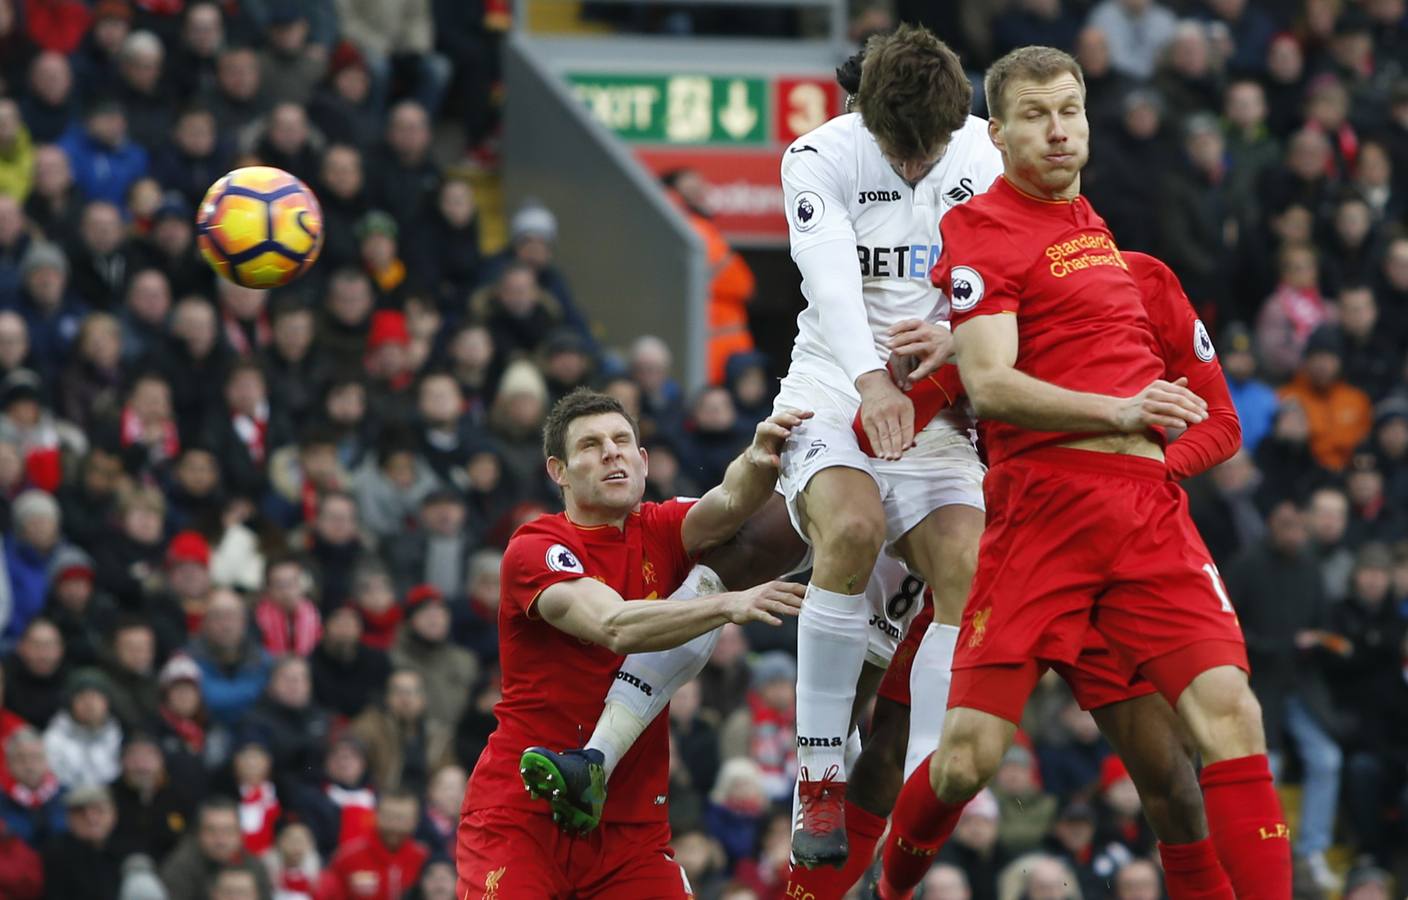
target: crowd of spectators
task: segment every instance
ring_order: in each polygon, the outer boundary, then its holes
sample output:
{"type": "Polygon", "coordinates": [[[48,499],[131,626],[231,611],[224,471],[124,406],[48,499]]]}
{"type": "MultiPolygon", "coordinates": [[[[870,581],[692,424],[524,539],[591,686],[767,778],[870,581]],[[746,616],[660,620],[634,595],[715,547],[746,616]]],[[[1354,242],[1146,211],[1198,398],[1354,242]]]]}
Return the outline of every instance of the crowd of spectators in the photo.
{"type": "MultiPolygon", "coordinates": [[[[499,554],[516,525],[559,504],[543,470],[539,426],[552,401],[582,383],[602,387],[639,416],[650,457],[649,498],[696,494],[712,485],[770,405],[777,369],[755,352],[729,357],[718,383],[689,396],[673,378],[673,349],[654,337],[604,349],[553,256],[560,237],[552,211],[532,203],[512,213],[507,247],[482,253],[474,189],[436,154],[434,134],[451,122],[478,164],[494,161],[496,38],[506,11],[494,0],[240,0],[0,0],[0,852],[0,896],[27,898],[453,897],[452,839],[466,778],[495,723],[499,554]],[[280,165],[316,188],[326,218],[323,258],[307,278],[280,292],[252,292],[215,279],[193,250],[192,213],[208,185],[233,165],[280,165]]],[[[1156,252],[1174,267],[1216,338],[1243,424],[1244,451],[1189,488],[1198,520],[1246,632],[1279,773],[1302,787],[1294,814],[1303,885],[1310,895],[1337,882],[1325,853],[1346,846],[1355,867],[1342,887],[1356,900],[1391,896],[1385,869],[1408,866],[1408,367],[1408,17],[1403,0],[1011,1],[1005,4],[918,4],[963,13],[950,37],[974,72],[1010,46],[1043,42],[1074,50],[1086,69],[1094,151],[1085,186],[1123,247],[1156,252]]],[[[927,898],[1158,897],[1161,887],[1132,781],[1060,684],[1044,684],[993,786],[973,803],[925,884],[927,898]]],[[[704,673],[671,704],[674,847],[702,898],[777,900],[784,890],[795,761],[793,632],[728,627],[704,673]]]]}

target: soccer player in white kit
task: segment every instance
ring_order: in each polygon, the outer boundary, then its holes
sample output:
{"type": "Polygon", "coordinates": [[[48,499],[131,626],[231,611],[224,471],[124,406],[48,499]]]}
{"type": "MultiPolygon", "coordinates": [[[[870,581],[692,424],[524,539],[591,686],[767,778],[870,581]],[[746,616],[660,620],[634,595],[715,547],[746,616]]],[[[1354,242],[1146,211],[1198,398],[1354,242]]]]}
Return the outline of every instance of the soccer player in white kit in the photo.
{"type": "Polygon", "coordinates": [[[954,411],[938,416],[917,435],[913,433],[913,407],[895,383],[926,375],[947,345],[941,338],[919,371],[908,371],[913,342],[947,319],[947,301],[927,280],[940,251],[939,220],[945,211],[986,189],[1001,172],[1001,158],[986,135],[986,122],[968,114],[972,89],[953,51],[924,29],[904,27],[868,43],[854,113],[837,117],[794,142],[783,156],[781,172],[792,249],[808,305],[800,315],[790,368],[775,403],[816,413],[785,445],[779,482],[793,523],[814,550],[814,566],[799,622],[797,709],[799,800],[792,849],[798,865],[842,865],[846,859],[844,751],[858,679],[866,655],[868,611],[862,592],[882,549],[898,556],[934,589],[937,622],[946,628],[950,660],[983,526],[982,467],[974,447],[971,418],[954,411]],[[851,426],[858,410],[877,457],[862,452],[851,426]],[[898,350],[904,357],[891,373],[888,363],[898,350]]]}

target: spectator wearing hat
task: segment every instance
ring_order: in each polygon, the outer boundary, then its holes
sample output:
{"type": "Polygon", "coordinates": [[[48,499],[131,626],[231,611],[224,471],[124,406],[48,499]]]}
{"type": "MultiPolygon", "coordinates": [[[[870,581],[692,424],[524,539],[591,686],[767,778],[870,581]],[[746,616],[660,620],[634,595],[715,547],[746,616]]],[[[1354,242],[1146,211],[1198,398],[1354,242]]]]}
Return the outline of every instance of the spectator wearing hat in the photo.
{"type": "Polygon", "coordinates": [[[253,729],[263,736],[272,759],[274,770],[282,777],[308,777],[317,771],[332,725],[331,716],[314,701],[310,665],[305,657],[289,655],[280,658],[275,664],[264,695],[244,717],[243,727],[253,729]]]}
{"type": "Polygon", "coordinates": [[[317,606],[308,595],[312,585],[311,577],[301,561],[296,556],[275,557],[267,564],[265,575],[266,588],[264,595],[256,605],[254,615],[262,636],[265,649],[276,656],[292,653],[305,657],[316,647],[322,636],[321,617],[317,606]]]}
{"type": "Polygon", "coordinates": [[[193,295],[210,296],[214,290],[214,273],[199,255],[195,242],[194,213],[190,204],[178,190],[168,189],[154,213],[150,230],[134,246],[134,268],[139,271],[146,269],[156,269],[166,274],[173,294],[180,297],[193,295]]]}
{"type": "Polygon", "coordinates": [[[541,349],[540,366],[545,376],[551,401],[555,403],[577,388],[590,386],[593,374],[593,359],[586,341],[577,332],[564,328],[560,328],[548,336],[541,349]]]}
{"type": "Polygon", "coordinates": [[[121,879],[121,858],[113,844],[112,837],[117,821],[116,810],[109,790],[100,784],[71,789],[64,799],[68,828],[66,832],[51,841],[43,850],[46,892],[49,896],[77,900],[117,900],[121,879]]]}
{"type": "Polygon", "coordinates": [[[156,866],[152,858],[145,854],[134,854],[123,860],[121,885],[117,900],[169,900],[168,894],[157,873],[156,866]]]}
{"type": "Polygon", "coordinates": [[[59,138],[58,144],[68,156],[75,182],[83,196],[89,200],[102,200],[119,206],[124,202],[128,188],[148,171],[148,152],[129,137],[127,119],[120,102],[109,96],[99,96],[89,102],[82,124],[75,124],[59,138]]]}
{"type": "Polygon", "coordinates": [[[385,210],[394,218],[409,243],[408,232],[423,222],[442,180],[442,174],[431,153],[432,133],[430,121],[425,108],[414,100],[403,100],[392,106],[387,116],[383,142],[368,154],[368,196],[374,208],[385,210]]]}
{"type": "Polygon", "coordinates": [[[49,569],[62,547],[61,518],[59,506],[52,496],[42,491],[31,489],[21,494],[12,504],[13,532],[4,539],[4,564],[7,572],[8,590],[7,617],[2,634],[7,642],[18,639],[30,622],[43,609],[48,589],[49,569]]]}
{"type": "Polygon", "coordinates": [[[1040,847],[1040,851],[1063,861],[1076,875],[1082,896],[1099,897],[1105,890],[1109,879],[1096,873],[1095,868],[1098,856],[1095,840],[1097,820],[1095,809],[1083,800],[1073,800],[1061,807],[1040,847]]]}
{"type": "Polygon", "coordinates": [[[547,487],[541,437],[541,429],[548,412],[546,383],[538,369],[525,359],[510,364],[505,371],[491,409],[489,423],[493,434],[503,451],[502,459],[520,495],[536,499],[554,496],[547,487]]]}
{"type": "Polygon", "coordinates": [[[1308,535],[1302,510],[1291,500],[1281,500],[1269,511],[1267,540],[1245,551],[1222,573],[1246,639],[1254,692],[1261,705],[1273,772],[1281,773],[1288,735],[1294,740],[1304,770],[1301,823],[1294,850],[1305,859],[1318,884],[1331,877],[1323,853],[1329,848],[1338,799],[1342,752],[1329,730],[1335,714],[1324,673],[1327,657],[1343,647],[1326,629],[1328,616],[1322,580],[1313,558],[1307,551],[1308,535]]]}
{"type": "Polygon", "coordinates": [[[67,830],[68,825],[63,804],[64,788],[49,765],[43,739],[34,729],[27,726],[14,732],[6,739],[3,749],[6,761],[6,774],[0,785],[0,820],[8,832],[32,847],[42,847],[67,830]]]}
{"type": "Polygon", "coordinates": [[[1280,391],[1280,396],[1298,399],[1305,410],[1309,423],[1310,450],[1322,467],[1332,471],[1344,470],[1355,448],[1368,437],[1372,426],[1372,403],[1364,392],[1342,378],[1344,346],[1342,334],[1333,326],[1325,326],[1315,332],[1307,343],[1304,362],[1294,380],[1280,391]]]}
{"type": "Polygon", "coordinates": [[[1054,820],[1059,808],[1059,802],[1056,797],[1042,790],[1035,756],[1028,746],[1014,744],[1004,756],[994,779],[992,789],[1002,811],[999,842],[1005,851],[1014,856],[1030,851],[1038,847],[1054,820]]]}
{"type": "Polygon", "coordinates": [[[253,873],[260,900],[271,900],[272,890],[266,869],[256,858],[244,850],[239,809],[234,801],[226,797],[211,797],[203,801],[197,809],[194,826],[160,868],[160,876],[170,898],[195,898],[215,896],[212,891],[221,873],[229,868],[253,873]]]}
{"type": "Polygon", "coordinates": [[[43,382],[37,374],[27,369],[15,369],[0,384],[0,440],[14,445],[23,459],[24,467],[23,474],[30,485],[50,493],[57,491],[64,473],[65,457],[84,454],[87,448],[87,437],[72,424],[56,417],[46,408],[43,382]]]}
{"type": "Polygon", "coordinates": [[[1396,395],[1383,400],[1375,408],[1375,425],[1373,448],[1380,470],[1386,474],[1385,492],[1389,502],[1399,509],[1408,508],[1408,397],[1396,395]]]}
{"type": "Polygon", "coordinates": [[[376,793],[369,780],[366,747],[349,731],[344,730],[333,737],[326,750],[319,773],[289,782],[289,810],[312,830],[318,851],[325,858],[331,857],[339,847],[370,834],[375,828],[376,793]]]}
{"type": "Polygon", "coordinates": [[[97,669],[79,669],[67,680],[65,706],[54,717],[44,732],[45,751],[51,766],[60,783],[71,789],[87,786],[108,784],[120,773],[119,759],[123,729],[111,709],[111,681],[97,669]]]}
{"type": "Polygon", "coordinates": [[[137,728],[150,728],[159,716],[159,697],[157,683],[157,643],[154,630],[145,617],[129,616],[117,620],[110,633],[111,637],[103,652],[102,669],[111,683],[110,700],[113,712],[125,731],[137,728]]]}
{"type": "Polygon", "coordinates": [[[173,777],[168,770],[165,755],[156,736],[151,731],[130,731],[124,741],[121,759],[121,775],[110,786],[117,815],[117,827],[112,838],[113,849],[120,859],[139,853],[157,860],[164,859],[182,839],[190,825],[194,812],[195,786],[173,777]]]}
{"type": "Polygon", "coordinates": [[[0,817],[0,894],[11,900],[41,900],[45,897],[43,864],[40,855],[21,838],[10,832],[4,819],[0,817]]]}
{"type": "Polygon", "coordinates": [[[406,294],[418,286],[404,260],[398,241],[401,229],[394,217],[381,209],[372,209],[357,222],[354,233],[358,243],[358,257],[361,267],[371,279],[376,289],[378,307],[386,311],[404,309],[406,294]]]}
{"type": "Polygon", "coordinates": [[[328,47],[312,41],[312,27],[304,7],[294,3],[277,3],[269,5],[264,23],[266,42],[260,54],[261,80],[267,87],[274,103],[291,103],[301,112],[306,107],[328,67],[328,47]]]}
{"type": "Polygon", "coordinates": [[[32,356],[41,373],[48,377],[56,377],[66,359],[87,309],[69,288],[69,262],[64,252],[56,243],[36,242],[30,245],[20,264],[21,288],[17,309],[26,321],[32,356]]]}
{"type": "Polygon", "coordinates": [[[558,236],[558,221],[550,209],[531,201],[516,212],[510,222],[510,244],[506,249],[487,260],[481,271],[480,285],[497,284],[506,271],[518,264],[526,265],[533,273],[539,287],[552,296],[563,323],[579,333],[588,343],[595,355],[596,348],[589,321],[576,302],[565,277],[554,261],[558,236]]]}
{"type": "Polygon", "coordinates": [[[68,676],[63,639],[57,628],[47,618],[37,617],[30,621],[13,650],[4,659],[5,704],[8,709],[36,728],[44,729],[63,704],[65,683],[68,676]]]}
{"type": "Polygon", "coordinates": [[[782,650],[760,655],[751,665],[751,685],[745,701],[725,722],[720,733],[721,754],[725,760],[741,756],[752,758],[762,767],[765,789],[771,801],[782,802],[789,796],[796,771],[795,738],[795,660],[782,650]]]}
{"type": "Polygon", "coordinates": [[[257,700],[266,685],[272,664],[270,657],[248,632],[248,614],[244,602],[232,591],[217,588],[211,595],[198,633],[188,645],[187,652],[201,669],[201,693],[213,722],[233,728],[244,714],[257,700]]]}
{"type": "Polygon", "coordinates": [[[426,584],[436,589],[442,597],[456,598],[462,595],[466,581],[466,564],[475,544],[466,529],[466,507],[463,499],[455,490],[441,487],[427,493],[421,503],[416,527],[393,536],[382,544],[382,552],[392,572],[398,591],[405,592],[417,585],[426,584]]]}
{"type": "Polygon", "coordinates": [[[387,681],[382,701],[362,713],[352,724],[352,731],[367,747],[369,765],[373,782],[381,793],[402,788],[419,797],[427,789],[432,772],[453,762],[453,733],[438,720],[429,716],[426,683],[417,669],[395,669],[387,681]]]}
{"type": "Polygon", "coordinates": [[[393,900],[401,895],[406,886],[415,884],[430,855],[430,850],[413,836],[421,815],[419,796],[409,790],[388,789],[378,797],[375,827],[369,834],[342,844],[329,862],[320,879],[317,896],[333,898],[362,896],[384,900],[393,900]]]}
{"type": "Polygon", "coordinates": [[[439,307],[447,313],[455,313],[462,298],[470,293],[478,284],[481,264],[479,217],[473,190],[468,181],[460,178],[449,178],[442,182],[436,194],[435,203],[426,210],[425,219],[417,229],[420,236],[407,252],[416,271],[422,273],[420,281],[431,293],[439,307]]]}
{"type": "Polygon", "coordinates": [[[326,616],[323,638],[310,657],[315,699],[319,704],[338,716],[352,718],[362,713],[385,687],[391,670],[387,653],[362,643],[363,625],[361,617],[353,606],[340,606],[330,610],[326,616]]]}
{"type": "Polygon", "coordinates": [[[1111,754],[1102,762],[1098,792],[1096,797],[1097,817],[1096,845],[1098,849],[1098,858],[1091,864],[1097,874],[1107,877],[1130,858],[1150,854],[1155,848],[1155,837],[1143,816],[1137,790],[1125,765],[1118,755],[1111,754]]]}
{"type": "Polygon", "coordinates": [[[160,671],[157,681],[160,703],[155,732],[174,778],[190,786],[192,793],[198,796],[204,793],[206,767],[205,762],[211,748],[207,740],[208,719],[201,693],[202,674],[199,666],[184,653],[178,653],[170,657],[160,671]]]}
{"type": "Polygon", "coordinates": [[[351,42],[342,39],[334,46],[328,61],[327,78],[315,92],[309,106],[309,115],[313,122],[331,143],[344,145],[362,151],[372,147],[381,136],[385,111],[372,91],[372,77],[361,51],[351,42]]]}
{"type": "Polygon", "coordinates": [[[454,733],[480,674],[478,662],[470,652],[450,641],[451,614],[443,594],[435,585],[419,584],[408,591],[405,602],[406,614],[390,652],[391,663],[398,669],[414,670],[420,673],[423,683],[436,686],[427,696],[426,716],[454,733]]]}

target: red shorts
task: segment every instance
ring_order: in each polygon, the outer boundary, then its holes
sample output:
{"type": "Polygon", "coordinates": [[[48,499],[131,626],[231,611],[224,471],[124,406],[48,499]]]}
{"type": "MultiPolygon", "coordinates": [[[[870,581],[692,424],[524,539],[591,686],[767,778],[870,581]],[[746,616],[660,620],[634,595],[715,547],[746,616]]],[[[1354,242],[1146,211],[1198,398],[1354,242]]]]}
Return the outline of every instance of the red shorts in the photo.
{"type": "Polygon", "coordinates": [[[898,645],[877,691],[877,696],[907,707],[911,704],[910,677],[913,660],[921,642],[933,620],[934,609],[931,594],[926,591],[925,603],[912,621],[903,639],[898,645]]]}
{"type": "Polygon", "coordinates": [[[547,815],[527,814],[521,810],[504,807],[476,810],[462,817],[457,831],[456,862],[458,877],[456,896],[460,900],[551,900],[571,898],[613,900],[684,900],[693,896],[682,867],[673,860],[668,823],[602,824],[585,836],[570,836],[558,828],[547,815]]]}
{"type": "Polygon", "coordinates": [[[1162,462],[1134,457],[1061,448],[1044,448],[1024,453],[989,470],[984,487],[989,519],[979,548],[979,562],[959,633],[949,705],[1021,711],[1031,686],[1019,697],[985,698],[996,676],[1015,686],[1026,681],[983,669],[1029,670],[1039,676],[1042,666],[1073,667],[1089,645],[1088,630],[1096,629],[1112,655],[1098,665],[1129,686],[1139,672],[1174,705],[1187,684],[1201,671],[1223,664],[1248,669],[1241,630],[1217,571],[1188,514],[1186,493],[1168,479],[1162,462]],[[987,688],[977,690],[974,681],[987,682],[987,688]]]}

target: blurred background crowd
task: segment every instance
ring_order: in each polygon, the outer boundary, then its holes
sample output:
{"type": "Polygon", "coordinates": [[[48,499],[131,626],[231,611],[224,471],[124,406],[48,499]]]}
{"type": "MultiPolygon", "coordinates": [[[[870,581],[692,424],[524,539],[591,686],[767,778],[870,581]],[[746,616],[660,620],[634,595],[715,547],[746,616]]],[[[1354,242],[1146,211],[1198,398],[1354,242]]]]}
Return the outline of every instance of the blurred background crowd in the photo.
{"type": "MultiPolygon", "coordinates": [[[[708,489],[765,414],[784,362],[737,343],[714,355],[716,383],[689,393],[676,380],[675,349],[648,335],[622,347],[605,342],[553,259],[562,235],[551,210],[537,204],[487,216],[479,188],[498,166],[499,44],[511,12],[495,0],[0,0],[0,742],[0,898],[453,898],[452,838],[466,778],[495,723],[499,554],[517,524],[560,506],[543,472],[539,427],[552,401],[582,383],[608,391],[642,419],[651,500],[708,489]],[[314,272],[288,289],[263,294],[216,280],[194,251],[192,213],[208,185],[230,168],[255,162],[283,167],[315,187],[324,211],[326,243],[314,272]]],[[[927,23],[959,51],[973,74],[1011,47],[1040,42],[1074,51],[1085,68],[1094,148],[1084,187],[1124,248],[1156,252],[1173,266],[1215,337],[1244,428],[1244,450],[1187,489],[1242,622],[1295,832],[1301,895],[1401,896],[1408,838],[1408,16],[1404,0],[1044,0],[858,4],[854,37],[903,19],[927,23]]],[[[1133,785],[1092,724],[1055,682],[1044,684],[993,786],[973,803],[926,883],[925,898],[1159,898],[1162,888],[1133,785]]],[[[784,893],[794,761],[794,633],[729,627],[705,672],[671,706],[674,845],[701,898],[776,900],[784,893]]],[[[738,29],[739,12],[639,4],[583,10],[611,27],[685,35],[738,29]]],[[[706,235],[710,213],[696,174],[676,172],[668,185],[706,235]]],[[[713,313],[746,321],[748,266],[727,249],[732,289],[713,313]]],[[[749,31],[804,33],[805,17],[759,10],[749,31]]],[[[758,346],[786,344],[789,336],[756,334],[758,346]]]]}

